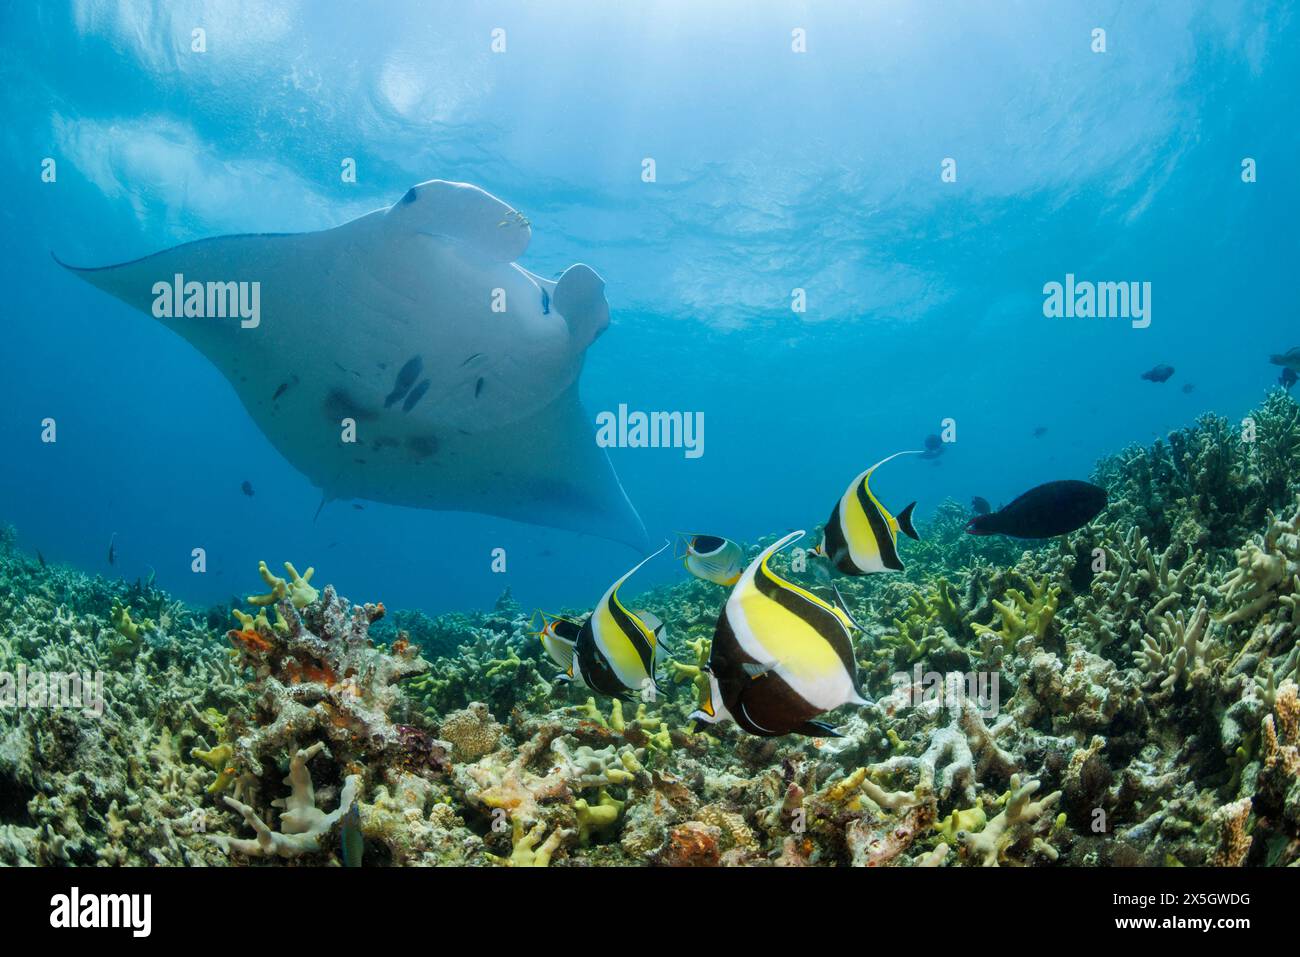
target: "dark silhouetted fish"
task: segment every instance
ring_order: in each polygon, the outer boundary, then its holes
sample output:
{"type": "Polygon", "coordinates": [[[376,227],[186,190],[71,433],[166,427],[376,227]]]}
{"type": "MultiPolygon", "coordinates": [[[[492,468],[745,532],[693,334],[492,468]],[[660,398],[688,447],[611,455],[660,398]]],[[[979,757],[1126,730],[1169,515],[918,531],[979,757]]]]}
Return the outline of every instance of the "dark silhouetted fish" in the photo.
{"type": "Polygon", "coordinates": [[[255,493],[250,481],[246,480],[241,483],[241,491],[247,496],[252,497],[255,493]]]}
{"type": "Polygon", "coordinates": [[[39,549],[37,549],[36,553],[39,564],[41,568],[47,568],[47,563],[45,558],[39,549]]]}
{"type": "Polygon", "coordinates": [[[108,562],[111,566],[115,564],[115,541],[116,533],[114,532],[111,537],[107,557],[108,562]]]}
{"type": "Polygon", "coordinates": [[[1023,494],[999,511],[974,517],[966,526],[967,532],[978,535],[1000,534],[1018,538],[1046,538],[1067,533],[1086,525],[1106,507],[1108,499],[1105,490],[1090,483],[1074,480],[1061,480],[1038,486],[1023,494]]]}
{"type": "Polygon", "coordinates": [[[1157,383],[1163,383],[1173,376],[1175,371],[1172,366],[1161,364],[1141,374],[1141,379],[1157,383]]]}
{"type": "Polygon", "coordinates": [[[1288,367],[1283,370],[1279,377],[1279,384],[1289,391],[1300,379],[1300,377],[1295,370],[1288,367]]]}
{"type": "Polygon", "coordinates": [[[977,515],[988,515],[991,511],[991,505],[985,498],[978,496],[974,496],[971,501],[971,509],[977,515]]]}
{"type": "Polygon", "coordinates": [[[365,506],[360,503],[352,503],[352,507],[356,510],[364,510],[365,506]]]}
{"type": "Polygon", "coordinates": [[[430,380],[424,379],[410,391],[403,403],[403,413],[409,413],[414,406],[418,403],[428,390],[430,386],[430,380]]]}
{"type": "Polygon", "coordinates": [[[415,383],[422,370],[422,357],[417,355],[407,361],[400,369],[395,381],[393,389],[386,398],[384,404],[385,408],[389,408],[407,394],[415,383]]]}
{"type": "Polygon", "coordinates": [[[1182,386],[1182,392],[1185,394],[1190,394],[1194,391],[1195,387],[1195,383],[1187,383],[1182,386]]]}
{"type": "Polygon", "coordinates": [[[1300,346],[1292,348],[1285,353],[1271,355],[1270,360],[1273,364],[1283,366],[1297,373],[1300,373],[1300,346]]]}
{"type": "Polygon", "coordinates": [[[936,459],[944,452],[942,439],[937,434],[931,434],[926,437],[924,441],[924,450],[921,454],[921,458],[928,459],[936,459]]]}
{"type": "Polygon", "coordinates": [[[1038,426],[1033,430],[1032,435],[1035,438],[1041,438],[1048,432],[1048,428],[1044,426],[1038,426]]]}

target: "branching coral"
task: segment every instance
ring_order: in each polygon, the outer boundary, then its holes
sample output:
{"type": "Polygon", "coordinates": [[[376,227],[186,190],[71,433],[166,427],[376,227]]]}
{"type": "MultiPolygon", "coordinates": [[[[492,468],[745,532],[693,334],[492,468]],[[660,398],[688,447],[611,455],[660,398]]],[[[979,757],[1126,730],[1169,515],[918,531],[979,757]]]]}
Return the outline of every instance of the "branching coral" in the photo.
{"type": "Polygon", "coordinates": [[[998,739],[1013,729],[1014,721],[1008,716],[990,729],[986,724],[977,704],[963,693],[954,682],[945,687],[944,707],[951,716],[949,724],[932,732],[926,749],[920,756],[896,755],[869,767],[873,775],[911,771],[917,775],[917,786],[921,791],[937,794],[942,801],[954,796],[966,807],[976,800],[976,780],[989,772],[1005,777],[1019,766],[1015,756],[1000,746],[998,739]]]}
{"type": "Polygon", "coordinates": [[[1160,632],[1158,636],[1145,635],[1138,658],[1139,664],[1152,680],[1158,680],[1161,690],[1182,687],[1185,676],[1188,683],[1202,679],[1210,662],[1215,656],[1215,650],[1206,632],[1210,615],[1203,597],[1189,617],[1183,611],[1167,612],[1159,621],[1160,632]]]}
{"type": "MultiPolygon", "coordinates": [[[[1061,588],[1042,580],[1041,582],[1030,582],[1030,596],[1018,589],[1007,590],[1007,602],[994,600],[992,604],[1000,619],[999,627],[972,622],[972,627],[977,636],[990,642],[995,640],[1004,654],[1012,652],[1023,638],[1032,637],[1034,647],[1042,645],[1052,628],[1059,603],[1061,588]]],[[[986,660],[995,656],[986,654],[986,660]]]]}
{"type": "Polygon", "coordinates": [[[274,857],[291,858],[320,850],[322,839],[357,799],[362,779],[357,775],[349,775],[341,789],[339,806],[328,814],[316,807],[314,786],[306,764],[326,747],[322,741],[308,748],[298,750],[291,759],[289,773],[283,782],[292,788],[289,797],[272,803],[284,809],[280,816],[281,832],[272,831],[250,806],[228,795],[224,799],[225,803],[240,814],[257,835],[253,840],[216,835],[211,836],[211,840],[227,852],[233,851],[254,857],[274,857]]]}
{"type": "Polygon", "coordinates": [[[260,575],[271,591],[265,594],[249,596],[247,600],[251,604],[257,606],[271,606],[276,605],[288,598],[294,608],[301,610],[316,601],[320,594],[309,584],[315,569],[310,567],[301,576],[290,562],[285,562],[284,566],[289,579],[280,578],[271,573],[265,561],[261,561],[258,570],[260,575]]]}
{"type": "MultiPolygon", "coordinates": [[[[1218,591],[1232,610],[1222,617],[1223,625],[1249,621],[1264,612],[1278,607],[1282,596],[1292,597],[1300,592],[1300,496],[1295,511],[1289,519],[1282,519],[1269,511],[1266,530],[1236,551],[1236,566],[1218,591]]],[[[1290,602],[1286,609],[1294,618],[1295,606],[1290,602]]]]}
{"type": "Polygon", "coordinates": [[[996,866],[1007,861],[1010,854],[1017,845],[1028,843],[1030,852],[1040,854],[1050,860],[1055,860],[1059,854],[1045,839],[1054,823],[1048,814],[1062,796],[1060,791],[1053,792],[1036,801],[1031,800],[1042,785],[1039,780],[1030,780],[1022,784],[1019,774],[1010,776],[1010,789],[1003,797],[1006,807],[978,832],[963,832],[964,852],[974,861],[984,866],[996,866]]]}

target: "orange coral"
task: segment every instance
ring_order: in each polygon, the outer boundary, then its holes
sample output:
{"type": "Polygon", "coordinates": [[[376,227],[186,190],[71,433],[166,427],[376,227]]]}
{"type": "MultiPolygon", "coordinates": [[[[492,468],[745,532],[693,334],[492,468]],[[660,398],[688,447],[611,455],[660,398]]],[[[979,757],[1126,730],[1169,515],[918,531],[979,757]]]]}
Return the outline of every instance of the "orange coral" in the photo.
{"type": "Polygon", "coordinates": [[[290,684],[309,683],[321,683],[328,687],[332,687],[337,683],[337,679],[332,669],[327,666],[295,660],[289,663],[285,670],[290,684]]]}
{"type": "Polygon", "coordinates": [[[254,629],[246,629],[242,630],[229,630],[228,639],[233,643],[251,653],[265,653],[271,650],[271,644],[254,629]]]}

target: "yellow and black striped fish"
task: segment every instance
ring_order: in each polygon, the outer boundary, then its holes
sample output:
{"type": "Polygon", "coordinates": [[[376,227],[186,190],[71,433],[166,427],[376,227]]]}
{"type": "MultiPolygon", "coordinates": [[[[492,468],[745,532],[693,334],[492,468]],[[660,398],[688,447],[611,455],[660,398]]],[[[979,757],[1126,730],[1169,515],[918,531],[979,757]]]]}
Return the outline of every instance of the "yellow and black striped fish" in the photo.
{"type": "Polygon", "coordinates": [[[833,727],[813,719],[845,704],[867,704],[857,682],[857,667],[850,638],[853,623],[847,612],[773,573],[767,563],[772,555],[804,535],[802,530],[791,533],[766,549],[746,569],[732,591],[716,625],[708,666],[710,690],[691,717],[708,725],[728,718],[749,733],[768,737],[796,733],[814,736],[837,736],[833,727]]]}
{"type": "Polygon", "coordinates": [[[649,690],[657,695],[656,668],[659,647],[658,634],[662,626],[653,616],[627,610],[618,598],[618,588],[643,565],[666,549],[669,543],[665,542],[661,548],[644,559],[610,586],[599,603],[581,627],[576,639],[569,677],[580,681],[593,690],[612,697],[626,697],[649,690]]]}
{"type": "Polygon", "coordinates": [[[679,533],[683,549],[682,554],[674,556],[682,559],[688,571],[697,577],[721,585],[732,586],[738,580],[743,568],[743,552],[741,546],[734,542],[717,536],[679,533]]]}
{"type": "Polygon", "coordinates": [[[897,550],[897,535],[899,531],[914,539],[920,540],[911,520],[916,502],[911,502],[895,519],[869,490],[869,479],[876,469],[899,455],[918,453],[910,451],[896,453],[880,461],[856,477],[834,508],[825,526],[822,542],[813,550],[813,554],[824,556],[843,574],[857,576],[886,571],[901,571],[904,567],[897,550]]]}

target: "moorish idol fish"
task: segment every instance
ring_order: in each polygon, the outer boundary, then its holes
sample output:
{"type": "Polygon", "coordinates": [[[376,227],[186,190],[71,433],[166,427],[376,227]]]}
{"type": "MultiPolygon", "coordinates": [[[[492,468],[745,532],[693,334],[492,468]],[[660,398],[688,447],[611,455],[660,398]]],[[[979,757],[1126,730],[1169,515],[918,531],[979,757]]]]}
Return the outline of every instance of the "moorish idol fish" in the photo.
{"type": "Polygon", "coordinates": [[[625,609],[618,596],[618,589],[643,565],[670,545],[666,540],[664,545],[640,562],[610,586],[595,609],[582,625],[576,639],[568,677],[580,681],[594,691],[612,697],[627,697],[648,687],[657,694],[656,673],[655,669],[659,643],[656,625],[662,628],[657,619],[625,609]]]}
{"type": "Polygon", "coordinates": [[[869,490],[869,479],[876,469],[899,455],[920,453],[912,452],[899,452],[880,461],[856,477],[834,508],[826,524],[822,541],[811,553],[829,558],[839,571],[847,575],[860,576],[876,572],[904,570],[895,545],[899,530],[913,539],[920,540],[912,523],[912,515],[916,502],[911,502],[895,519],[869,490]]]}
{"type": "Polygon", "coordinates": [[[540,610],[533,615],[533,623],[541,619],[540,629],[531,633],[537,637],[548,655],[566,674],[561,677],[567,678],[572,666],[575,645],[582,626],[581,623],[559,616],[550,616],[540,610]]]}
{"type": "Polygon", "coordinates": [[[637,609],[632,613],[636,616],[641,619],[654,634],[658,645],[668,647],[667,633],[663,622],[655,615],[651,612],[641,609],[637,609]]]}
{"type": "Polygon", "coordinates": [[[850,638],[853,622],[847,612],[773,573],[767,563],[771,556],[805,534],[799,529],[768,547],[749,565],[730,594],[716,626],[708,664],[709,691],[691,718],[708,725],[729,718],[748,733],[763,736],[779,736],[794,733],[816,736],[839,736],[832,726],[813,719],[845,704],[867,704],[857,682],[857,667],[850,638]]]}
{"type": "Polygon", "coordinates": [[[716,536],[679,533],[684,552],[674,556],[683,560],[687,570],[697,577],[721,585],[731,586],[737,582],[744,566],[741,546],[729,540],[716,536]]]}

